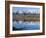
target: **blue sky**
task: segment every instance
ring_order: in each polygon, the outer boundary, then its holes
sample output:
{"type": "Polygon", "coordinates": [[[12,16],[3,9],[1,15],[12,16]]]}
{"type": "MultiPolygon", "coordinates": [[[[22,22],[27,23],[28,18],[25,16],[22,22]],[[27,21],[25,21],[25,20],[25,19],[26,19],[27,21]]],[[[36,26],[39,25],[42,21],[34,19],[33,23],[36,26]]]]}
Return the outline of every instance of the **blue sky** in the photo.
{"type": "Polygon", "coordinates": [[[36,8],[24,7],[13,7],[12,11],[13,10],[14,13],[16,9],[17,10],[22,10],[20,11],[25,10],[31,10],[33,13],[33,11],[37,11],[41,9],[40,8],[36,8]]]}

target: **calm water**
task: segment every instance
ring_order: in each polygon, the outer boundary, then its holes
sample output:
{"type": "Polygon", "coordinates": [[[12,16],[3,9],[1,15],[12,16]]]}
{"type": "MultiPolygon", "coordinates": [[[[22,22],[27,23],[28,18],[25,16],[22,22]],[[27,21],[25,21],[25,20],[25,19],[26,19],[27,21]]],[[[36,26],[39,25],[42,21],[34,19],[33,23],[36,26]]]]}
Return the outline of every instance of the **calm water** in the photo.
{"type": "Polygon", "coordinates": [[[39,30],[40,28],[40,23],[38,22],[29,22],[17,21],[19,22],[15,21],[13,23],[14,30],[39,30]]]}

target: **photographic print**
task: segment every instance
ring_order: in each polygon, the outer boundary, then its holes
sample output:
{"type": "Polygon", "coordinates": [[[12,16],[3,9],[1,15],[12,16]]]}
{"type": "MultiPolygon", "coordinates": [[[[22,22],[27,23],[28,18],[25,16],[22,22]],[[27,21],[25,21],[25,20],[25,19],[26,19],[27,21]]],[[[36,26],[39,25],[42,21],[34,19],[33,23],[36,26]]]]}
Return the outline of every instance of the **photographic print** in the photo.
{"type": "Polygon", "coordinates": [[[20,30],[40,30],[40,8],[36,8],[26,7],[14,7],[12,8],[13,14],[13,31],[20,30]]]}
{"type": "Polygon", "coordinates": [[[44,33],[44,3],[39,3],[27,2],[20,2],[14,1],[16,2],[6,2],[6,15],[7,13],[6,18],[6,29],[7,27],[6,32],[6,36],[14,36],[12,37],[21,36],[28,36],[32,35],[30,36],[35,35],[43,35],[44,33]],[[28,3],[29,3],[29,4],[28,5],[28,3]]]}

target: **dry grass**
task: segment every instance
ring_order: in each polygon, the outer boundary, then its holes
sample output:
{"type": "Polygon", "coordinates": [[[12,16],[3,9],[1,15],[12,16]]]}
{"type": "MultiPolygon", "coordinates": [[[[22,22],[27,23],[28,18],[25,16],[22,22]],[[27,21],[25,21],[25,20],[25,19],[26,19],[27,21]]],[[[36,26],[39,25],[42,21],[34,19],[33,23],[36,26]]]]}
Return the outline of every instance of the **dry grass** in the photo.
{"type": "Polygon", "coordinates": [[[33,21],[40,21],[40,17],[39,16],[35,17],[37,16],[13,16],[13,19],[16,20],[22,20],[33,21]]]}

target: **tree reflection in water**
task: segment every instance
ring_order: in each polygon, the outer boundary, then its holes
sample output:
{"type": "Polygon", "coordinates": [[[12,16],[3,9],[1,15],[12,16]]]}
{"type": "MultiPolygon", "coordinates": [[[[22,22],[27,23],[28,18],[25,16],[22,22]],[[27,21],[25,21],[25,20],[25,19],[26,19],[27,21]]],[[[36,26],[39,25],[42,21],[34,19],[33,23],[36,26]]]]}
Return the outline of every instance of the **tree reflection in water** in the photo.
{"type": "Polygon", "coordinates": [[[25,21],[14,21],[13,24],[13,30],[39,30],[40,29],[40,25],[39,21],[34,22],[30,21],[31,22],[25,21]]]}

